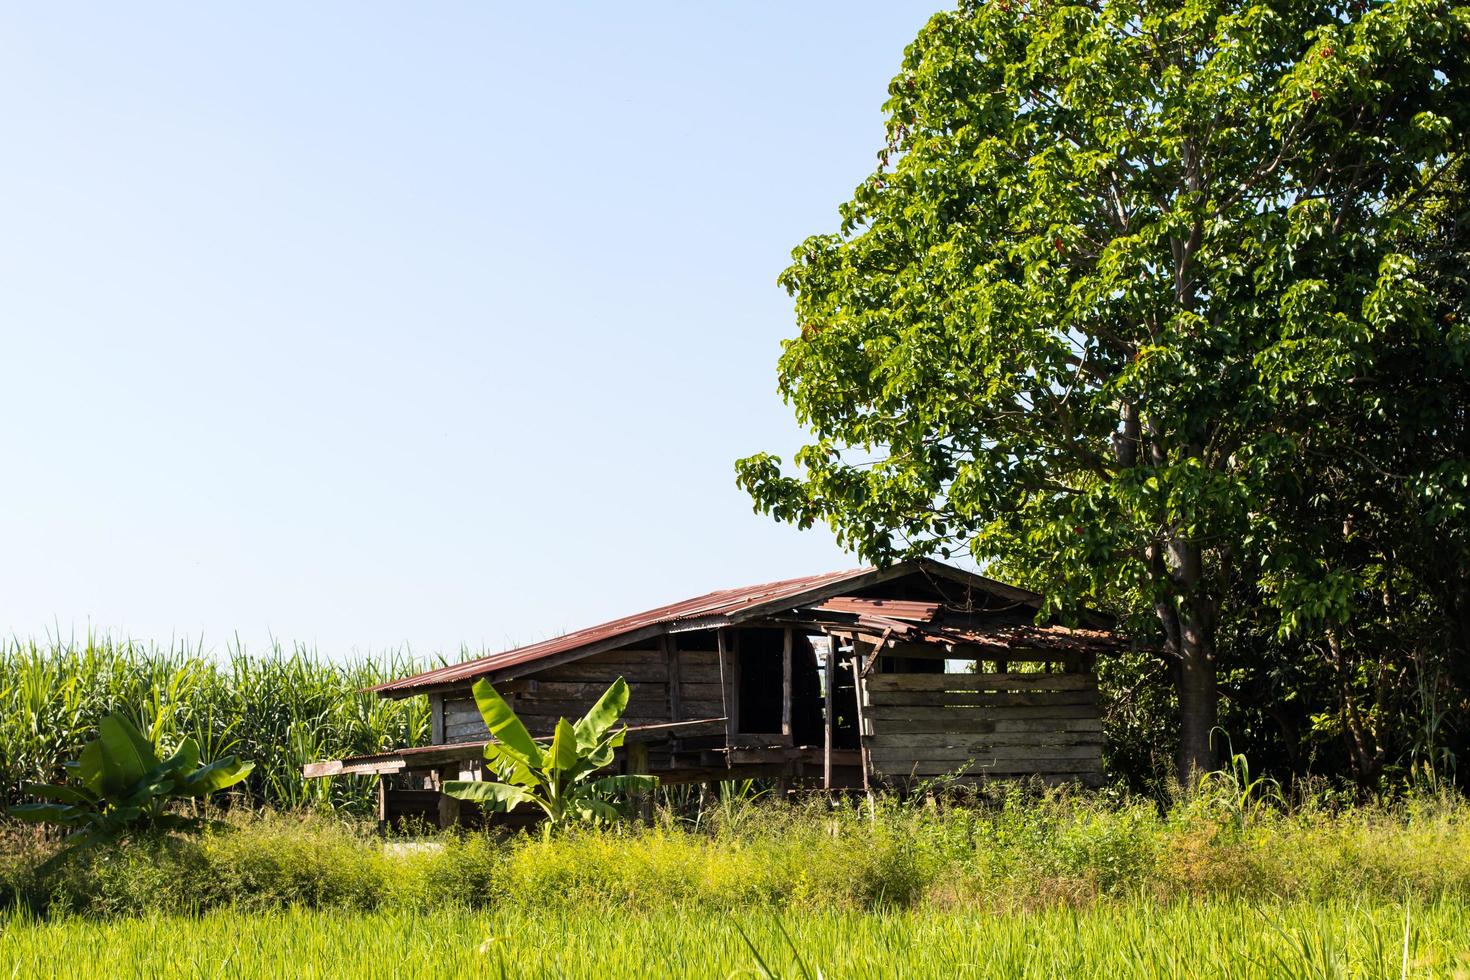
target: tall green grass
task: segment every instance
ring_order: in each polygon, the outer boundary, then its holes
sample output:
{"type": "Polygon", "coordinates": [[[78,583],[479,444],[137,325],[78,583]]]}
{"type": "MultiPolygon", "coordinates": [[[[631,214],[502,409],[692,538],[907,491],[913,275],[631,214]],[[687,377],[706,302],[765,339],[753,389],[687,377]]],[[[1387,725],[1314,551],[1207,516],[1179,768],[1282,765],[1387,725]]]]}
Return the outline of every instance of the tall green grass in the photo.
{"type": "Polygon", "coordinates": [[[973,911],[861,913],[838,909],[781,917],[756,911],[714,916],[683,908],[611,916],[504,909],[475,914],[460,910],[355,914],[299,910],[256,916],[228,910],[197,918],[152,917],[104,922],[11,920],[0,936],[0,975],[47,977],[545,977],[581,978],[646,977],[936,978],[969,977],[1042,978],[1192,977],[1283,978],[1458,976],[1470,969],[1470,908],[1454,901],[1415,905],[1344,902],[1255,905],[1230,901],[1166,907],[1133,902],[1078,911],[1061,907],[1001,917],[973,911]]]}
{"type": "Polygon", "coordinates": [[[90,852],[40,871],[57,844],[21,827],[0,836],[0,907],[25,907],[39,914],[102,917],[200,913],[225,908],[261,912],[300,908],[372,911],[466,908],[579,911],[596,916],[653,910],[701,909],[712,915],[748,910],[781,910],[799,916],[826,909],[975,909],[999,913],[1141,901],[1165,905],[1200,901],[1470,902],[1470,806],[1452,797],[1346,810],[1263,811],[1242,824],[1208,797],[1193,798],[1162,814],[1154,805],[1058,794],[1037,798],[1016,793],[984,806],[941,808],[881,801],[874,815],[856,805],[764,803],[706,816],[698,827],[667,810],[653,825],[584,829],[554,836],[432,832],[419,837],[381,838],[370,823],[324,814],[230,814],[231,828],[192,839],[145,840],[90,852]]]}
{"type": "Polygon", "coordinates": [[[429,736],[428,708],[423,698],[389,702],[361,692],[361,688],[427,667],[398,652],[337,663],[302,647],[275,647],[266,655],[251,655],[237,647],[215,657],[181,646],[162,648],[94,637],[80,643],[0,642],[0,804],[19,802],[23,783],[57,780],[63,763],[96,733],[97,721],[108,712],[124,711],[161,746],[171,746],[187,735],[197,740],[206,761],[231,753],[256,762],[255,772],[240,792],[251,803],[285,809],[310,805],[368,811],[376,787],[368,779],[303,779],[300,768],[305,762],[425,743],[429,736]]]}

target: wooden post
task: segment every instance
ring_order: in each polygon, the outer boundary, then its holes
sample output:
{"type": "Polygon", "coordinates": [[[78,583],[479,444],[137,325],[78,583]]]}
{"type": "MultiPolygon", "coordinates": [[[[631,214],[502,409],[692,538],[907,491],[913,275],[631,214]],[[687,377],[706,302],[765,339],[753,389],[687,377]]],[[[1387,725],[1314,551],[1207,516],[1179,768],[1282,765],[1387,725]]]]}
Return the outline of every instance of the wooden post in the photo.
{"type": "Polygon", "coordinates": [[[737,708],[734,695],[733,670],[729,662],[729,654],[727,638],[727,629],[721,627],[717,632],[717,646],[725,720],[725,728],[728,748],[733,744],[736,724],[737,708]]]}
{"type": "Polygon", "coordinates": [[[782,734],[788,745],[793,744],[792,709],[793,641],[794,643],[793,629],[788,627],[784,631],[782,669],[782,734]]]}
{"type": "Polygon", "coordinates": [[[837,639],[829,634],[828,639],[829,644],[825,661],[825,718],[824,741],[823,778],[823,790],[832,790],[832,757],[835,721],[834,714],[834,691],[836,678],[837,650],[837,639]]]}
{"type": "Polygon", "coordinates": [[[861,658],[856,638],[854,638],[851,659],[851,663],[855,687],[855,694],[863,789],[868,795],[871,803],[871,790],[869,776],[869,766],[870,760],[867,739],[864,705],[865,686],[863,682],[861,658]]]}
{"type": "MultiPolygon", "coordinates": [[[[644,775],[649,773],[649,757],[647,742],[636,742],[627,745],[626,771],[630,774],[644,775]]],[[[646,791],[640,791],[633,795],[634,810],[640,820],[646,823],[652,823],[652,794],[646,791]]]]}
{"type": "Polygon", "coordinates": [[[676,638],[666,634],[661,639],[666,659],[666,673],[668,685],[670,721],[682,721],[681,700],[681,670],[676,638]]]}
{"type": "Polygon", "coordinates": [[[377,817],[380,830],[385,830],[387,826],[387,775],[379,775],[378,780],[377,817]]]}
{"type": "Polygon", "coordinates": [[[438,826],[443,830],[454,826],[458,823],[460,816],[460,800],[443,792],[441,783],[440,795],[438,805],[438,826]]]}
{"type": "Polygon", "coordinates": [[[445,743],[445,709],[444,698],[442,694],[430,694],[429,699],[429,706],[431,718],[431,744],[439,745],[445,743]]]}

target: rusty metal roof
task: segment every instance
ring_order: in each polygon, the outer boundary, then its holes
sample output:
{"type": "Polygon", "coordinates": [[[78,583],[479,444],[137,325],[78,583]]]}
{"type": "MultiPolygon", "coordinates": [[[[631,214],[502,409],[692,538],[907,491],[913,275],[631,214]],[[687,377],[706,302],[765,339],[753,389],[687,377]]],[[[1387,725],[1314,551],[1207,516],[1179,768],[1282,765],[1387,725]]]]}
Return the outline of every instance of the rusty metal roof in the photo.
{"type": "Polygon", "coordinates": [[[632,642],[649,634],[654,636],[671,631],[670,627],[688,621],[715,620],[711,625],[791,600],[793,608],[813,594],[831,588],[842,589],[859,580],[881,574],[877,569],[866,567],[773,582],[749,587],[720,590],[560,636],[556,638],[373,686],[367,690],[385,694],[407,695],[426,688],[448,685],[584,647],[602,646],[613,640],[632,642]]]}
{"type": "MultiPolygon", "coordinates": [[[[740,588],[719,590],[529,645],[377,685],[366,690],[397,698],[452,686],[559,655],[588,656],[674,632],[731,625],[771,614],[801,609],[883,623],[901,633],[911,630],[917,622],[931,621],[941,606],[935,602],[857,597],[843,593],[916,573],[947,580],[1034,608],[1040,595],[928,559],[916,558],[881,569],[866,567],[795,578],[740,588]]],[[[1025,634],[1024,626],[1010,639],[991,642],[1014,643],[1025,634]]],[[[1060,640],[1060,634],[1035,634],[1036,639],[1060,640]]]]}

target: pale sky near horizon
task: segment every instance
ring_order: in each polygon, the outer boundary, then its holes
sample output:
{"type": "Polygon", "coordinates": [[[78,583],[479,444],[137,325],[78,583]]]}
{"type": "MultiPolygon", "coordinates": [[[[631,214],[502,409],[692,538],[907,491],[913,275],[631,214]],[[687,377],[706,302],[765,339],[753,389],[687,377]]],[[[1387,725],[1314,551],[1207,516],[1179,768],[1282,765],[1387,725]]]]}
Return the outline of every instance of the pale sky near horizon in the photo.
{"type": "Polygon", "coordinates": [[[794,332],[790,301],[774,280],[803,236],[836,229],[836,208],[871,169],[882,140],[880,105],[906,45],[940,2],[822,2],[737,4],[20,4],[0,13],[0,277],[0,631],[20,638],[105,632],[147,641],[304,642],[333,657],[408,645],[418,654],[513,646],[705,591],[855,565],[822,527],[805,533],[755,514],[733,480],[733,459],[766,448],[789,458],[802,436],[774,387],[779,341],[794,332]]]}

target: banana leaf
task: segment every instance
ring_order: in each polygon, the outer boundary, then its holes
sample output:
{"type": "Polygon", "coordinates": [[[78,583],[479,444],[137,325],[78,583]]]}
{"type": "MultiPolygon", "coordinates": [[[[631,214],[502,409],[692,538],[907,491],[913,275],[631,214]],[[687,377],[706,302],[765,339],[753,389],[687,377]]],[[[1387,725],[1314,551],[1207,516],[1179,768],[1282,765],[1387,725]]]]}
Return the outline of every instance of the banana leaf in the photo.
{"type": "Polygon", "coordinates": [[[652,790],[658,786],[659,780],[658,776],[637,774],[611,776],[589,782],[588,787],[601,794],[608,795],[619,793],[628,793],[652,790]]]}
{"type": "Polygon", "coordinates": [[[106,766],[101,741],[95,741],[86,744],[80,752],[75,764],[74,772],[78,780],[91,792],[98,795],[103,793],[104,772],[106,766]]]}
{"type": "Polygon", "coordinates": [[[531,768],[540,768],[544,764],[541,750],[514,712],[488,681],[481,679],[472,686],[477,706],[492,736],[521,757],[531,768]]]}
{"type": "Polygon", "coordinates": [[[506,813],[522,802],[535,802],[534,795],[521,787],[500,782],[460,781],[448,781],[443,784],[443,792],[454,798],[467,801],[503,807],[506,813]]]}
{"type": "Polygon", "coordinates": [[[539,773],[529,767],[524,760],[504,746],[491,742],[484,747],[483,754],[492,769],[501,781],[527,787],[544,785],[544,781],[539,773]]]}
{"type": "Polygon", "coordinates": [[[85,812],[68,803],[48,802],[21,804],[10,807],[6,812],[8,816],[24,822],[35,823],[43,822],[69,826],[80,822],[85,819],[85,812]]]}
{"type": "Polygon", "coordinates": [[[103,758],[103,782],[108,795],[124,795],[159,764],[159,760],[134,726],[119,714],[111,714],[100,720],[99,727],[103,758]]]}
{"type": "Polygon", "coordinates": [[[227,756],[188,775],[179,781],[174,795],[185,796],[199,796],[209,794],[236,784],[247,778],[254,768],[254,762],[240,762],[233,756],[227,756]]]}
{"type": "Polygon", "coordinates": [[[556,726],[547,766],[565,772],[575,767],[579,759],[577,734],[571,723],[566,718],[560,718],[556,726]]]}
{"type": "Polygon", "coordinates": [[[89,805],[96,802],[96,796],[84,789],[68,786],[49,784],[28,784],[25,792],[46,799],[63,803],[89,805]]]}
{"type": "Polygon", "coordinates": [[[625,711],[629,700],[629,690],[626,680],[620,676],[575,726],[578,743],[584,750],[592,748],[625,711]]]}

